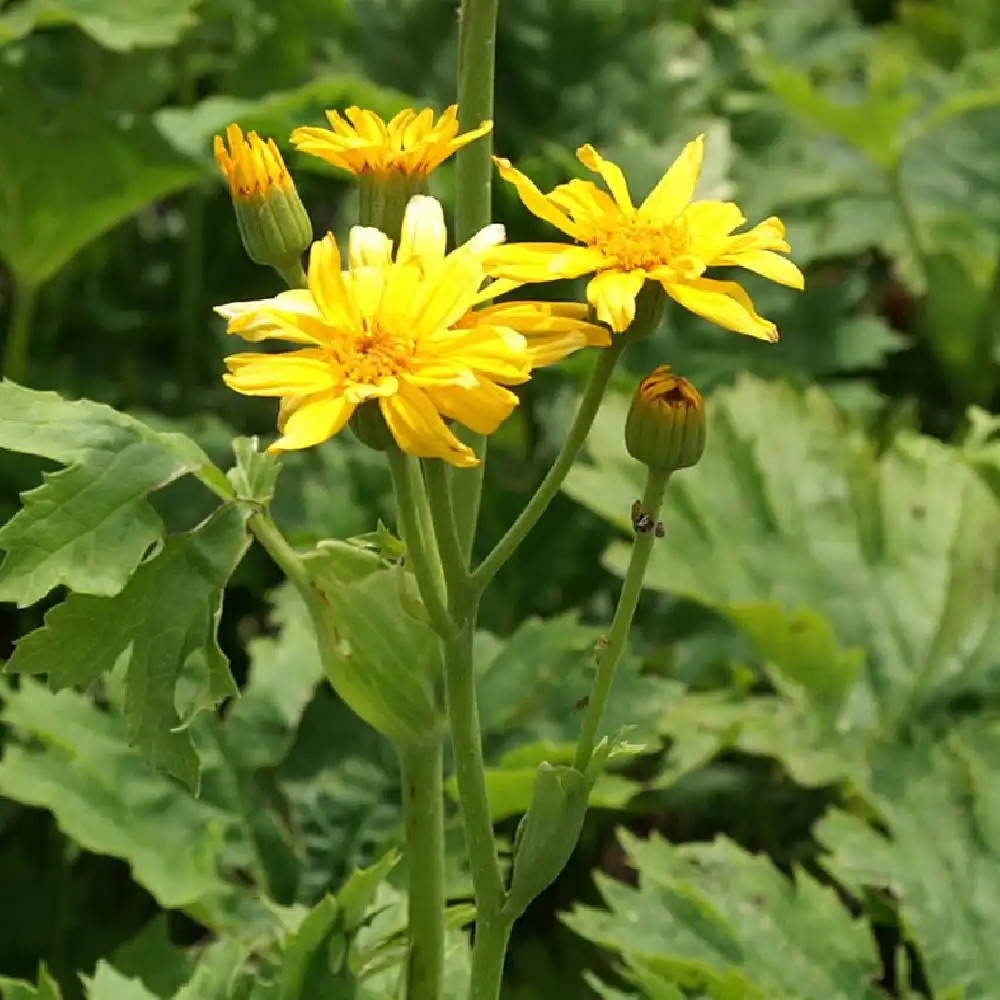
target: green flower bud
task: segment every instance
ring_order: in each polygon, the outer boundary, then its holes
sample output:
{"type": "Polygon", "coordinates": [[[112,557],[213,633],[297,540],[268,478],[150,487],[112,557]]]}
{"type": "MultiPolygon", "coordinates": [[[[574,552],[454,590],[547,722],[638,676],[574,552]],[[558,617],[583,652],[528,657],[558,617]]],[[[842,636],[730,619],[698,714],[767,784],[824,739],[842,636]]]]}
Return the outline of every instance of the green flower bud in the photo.
{"type": "Polygon", "coordinates": [[[298,262],[312,241],[312,227],[305,209],[274,140],[263,141],[254,131],[244,135],[238,125],[233,124],[227,129],[226,138],[229,148],[220,136],[215,136],[214,155],[228,183],[240,234],[246,252],[255,263],[271,266],[281,271],[298,262]]]}
{"type": "Polygon", "coordinates": [[[671,374],[670,366],[661,366],[641,382],[633,398],[627,418],[625,432],[626,446],[630,455],[654,471],[670,473],[696,464],[704,451],[706,435],[704,403],[696,388],[689,381],[671,374]]]}
{"type": "Polygon", "coordinates": [[[394,438],[381,412],[378,402],[374,400],[366,400],[356,408],[349,421],[349,425],[354,434],[362,443],[376,451],[384,452],[397,446],[394,438]]]}

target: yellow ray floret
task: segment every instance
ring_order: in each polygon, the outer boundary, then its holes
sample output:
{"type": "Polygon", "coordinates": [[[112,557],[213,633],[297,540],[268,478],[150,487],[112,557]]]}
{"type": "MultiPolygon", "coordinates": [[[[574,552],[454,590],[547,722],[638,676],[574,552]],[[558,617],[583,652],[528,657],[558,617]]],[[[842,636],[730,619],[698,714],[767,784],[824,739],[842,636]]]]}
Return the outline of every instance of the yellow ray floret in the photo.
{"type": "Polygon", "coordinates": [[[407,205],[398,250],[393,254],[391,241],[375,228],[355,227],[349,237],[347,270],[342,269],[341,254],[332,234],[312,245],[307,288],[286,291],[270,299],[221,305],[215,310],[228,320],[228,331],[250,341],[281,340],[297,345],[297,350],[274,354],[243,353],[227,358],[226,384],[241,394],[279,397],[279,437],[271,452],[311,447],[337,434],[360,404],[374,400],[401,450],[417,456],[442,459],[456,466],[476,465],[475,454],[455,436],[445,419],[455,420],[478,433],[491,434],[515,407],[518,398],[506,387],[527,381],[533,365],[559,359],[571,350],[607,339],[607,331],[577,318],[577,309],[557,303],[521,303],[473,308],[511,286],[499,281],[484,290],[483,256],[503,240],[502,226],[489,226],[451,254],[446,253],[446,230],[441,207],[435,199],[417,195],[407,205]]]}
{"type": "Polygon", "coordinates": [[[218,134],[214,140],[214,156],[227,181],[233,198],[245,200],[262,196],[274,189],[285,191],[292,187],[292,181],[279,150],[272,139],[264,141],[253,130],[245,135],[237,124],[231,124],[226,130],[226,142],[218,134]]]}
{"type": "Polygon", "coordinates": [[[734,231],[747,221],[734,202],[692,200],[703,160],[704,136],[691,141],[641,205],[633,205],[622,170],[587,144],[576,152],[583,165],[603,178],[608,192],[591,181],[575,179],[545,194],[506,160],[494,157],[502,178],[513,185],[526,207],[580,245],[549,243],[508,244],[494,249],[486,261],[490,274],[516,282],[536,282],[594,274],[587,287],[587,297],[600,319],[617,332],[625,331],[634,318],[636,297],[646,280],[655,281],[681,306],[727,329],[774,342],[779,338],[774,324],[758,315],[749,296],[737,282],[704,277],[708,267],[740,266],[786,286],[802,289],[804,279],[798,268],[781,254],[790,252],[781,220],[771,217],[742,234],[734,231]]]}
{"type": "Polygon", "coordinates": [[[365,173],[385,175],[396,173],[409,177],[424,177],[459,149],[490,131],[492,123],[485,120],[475,129],[459,135],[457,105],[447,108],[435,123],[432,109],[424,109],[418,113],[411,109],[402,110],[387,123],[372,111],[350,106],[342,117],[337,111],[328,111],[326,116],[332,128],[300,127],[292,132],[291,141],[296,148],[357,175],[365,173]]]}

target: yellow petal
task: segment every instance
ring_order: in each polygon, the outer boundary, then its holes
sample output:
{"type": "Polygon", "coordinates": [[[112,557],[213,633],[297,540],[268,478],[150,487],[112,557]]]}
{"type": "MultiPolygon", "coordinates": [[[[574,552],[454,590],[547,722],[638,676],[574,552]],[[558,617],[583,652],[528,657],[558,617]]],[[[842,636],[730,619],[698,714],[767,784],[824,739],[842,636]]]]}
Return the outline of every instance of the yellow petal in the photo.
{"type": "Polygon", "coordinates": [[[458,321],[472,306],[485,276],[482,264],[475,255],[458,251],[448,255],[439,267],[422,282],[408,310],[413,325],[412,336],[417,340],[448,328],[458,321]]]}
{"type": "Polygon", "coordinates": [[[690,238],[686,252],[707,262],[720,253],[731,241],[730,233],[746,221],[744,215],[735,203],[715,201],[692,202],[683,210],[683,223],[690,238]]]}
{"type": "Polygon", "coordinates": [[[775,343],[780,337],[774,324],[758,315],[749,296],[737,282],[701,278],[687,283],[663,283],[664,290],[684,308],[729,330],[775,343]]]}
{"type": "Polygon", "coordinates": [[[628,328],[635,316],[635,300],[646,279],[646,273],[641,270],[627,272],[607,270],[598,273],[587,285],[587,298],[595,310],[600,321],[606,323],[616,332],[622,332],[628,328]]]}
{"type": "Polygon", "coordinates": [[[474,388],[438,387],[428,389],[426,393],[438,411],[480,434],[492,434],[510,414],[518,402],[517,396],[510,391],[487,380],[481,380],[474,388]]]}
{"type": "Polygon", "coordinates": [[[683,151],[650,193],[640,207],[640,212],[643,216],[665,222],[673,221],[691,200],[700,174],[704,150],[704,136],[702,135],[686,145],[683,151]]]}
{"type": "Polygon", "coordinates": [[[335,371],[327,360],[318,352],[304,350],[281,354],[237,354],[224,359],[230,373],[224,376],[225,383],[236,391],[246,395],[265,396],[300,396],[322,391],[333,387],[337,380],[335,371]]]}
{"type": "Polygon", "coordinates": [[[603,178],[620,209],[628,213],[634,212],[634,208],[629,194],[626,180],[622,171],[617,165],[603,158],[592,145],[587,144],[577,149],[577,156],[581,163],[589,169],[599,174],[603,178]]]}
{"type": "Polygon", "coordinates": [[[471,448],[465,445],[451,432],[425,392],[421,389],[400,383],[400,392],[396,395],[379,399],[380,408],[387,425],[400,448],[405,452],[419,457],[440,458],[457,467],[473,467],[479,462],[471,448]]]}
{"type": "Polygon", "coordinates": [[[435,198],[416,194],[407,205],[402,223],[399,248],[395,259],[400,263],[404,263],[413,258],[419,259],[434,266],[444,260],[447,242],[447,231],[441,205],[435,198]]]}
{"type": "Polygon", "coordinates": [[[334,391],[330,391],[295,400],[289,405],[284,406],[281,420],[282,436],[267,449],[270,454],[311,447],[331,438],[341,430],[349,419],[356,407],[334,391]]]}
{"type": "Polygon", "coordinates": [[[739,266],[785,286],[800,290],[804,289],[804,276],[797,266],[790,260],[769,250],[749,250],[725,255],[712,261],[713,265],[739,266]]]}
{"type": "Polygon", "coordinates": [[[322,340],[324,324],[311,294],[305,288],[286,291],[267,299],[228,303],[216,306],[214,311],[227,320],[227,333],[238,335],[247,341],[256,342],[266,339],[282,340],[312,345],[322,340]]]}
{"type": "Polygon", "coordinates": [[[342,277],[345,289],[362,319],[362,324],[369,328],[379,313],[384,292],[387,269],[375,267],[356,267],[342,277]]]}
{"type": "Polygon", "coordinates": [[[548,196],[551,203],[564,210],[580,227],[580,238],[600,222],[606,224],[606,219],[624,215],[614,198],[590,181],[577,178],[556,187],[548,196]]]}
{"type": "Polygon", "coordinates": [[[391,262],[392,240],[375,227],[355,226],[350,229],[348,245],[348,259],[350,268],[363,267],[382,267],[391,262]]]}
{"type": "Polygon", "coordinates": [[[578,238],[579,229],[572,219],[562,210],[553,204],[535,185],[528,177],[513,167],[508,160],[498,157],[492,157],[502,178],[507,182],[513,185],[526,208],[538,217],[548,222],[574,239],[578,238]]]}
{"type": "Polygon", "coordinates": [[[323,239],[315,242],[311,248],[308,271],[308,287],[323,317],[331,326],[341,330],[357,330],[360,324],[359,314],[345,287],[342,275],[340,254],[333,233],[328,233],[323,239]]]}
{"type": "Polygon", "coordinates": [[[489,251],[484,258],[484,266],[491,276],[520,283],[531,282],[542,282],[563,278],[574,278],[596,270],[605,260],[605,254],[597,248],[554,243],[512,243],[499,246],[489,251]]]}
{"type": "MultiPolygon", "coordinates": [[[[522,335],[507,327],[478,324],[471,329],[443,331],[435,337],[424,339],[419,346],[425,351],[428,357],[435,356],[439,360],[446,360],[469,369],[478,375],[484,375],[494,380],[508,384],[519,384],[527,380],[530,370],[526,340],[522,335]]],[[[422,364],[417,367],[417,372],[422,368],[422,364]]]]}

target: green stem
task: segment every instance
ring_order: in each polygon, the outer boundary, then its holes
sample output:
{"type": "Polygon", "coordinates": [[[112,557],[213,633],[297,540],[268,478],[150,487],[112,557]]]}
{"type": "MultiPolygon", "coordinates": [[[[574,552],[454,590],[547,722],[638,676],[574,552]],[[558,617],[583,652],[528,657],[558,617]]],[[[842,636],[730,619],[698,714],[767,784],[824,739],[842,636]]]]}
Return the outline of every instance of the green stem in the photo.
{"type": "MultiPolygon", "coordinates": [[[[630,559],[615,612],[599,662],[598,669],[584,718],[574,760],[574,767],[581,772],[585,771],[590,760],[618,664],[624,651],[641,591],[655,536],[654,530],[635,533],[630,559]]],[[[650,470],[641,504],[644,512],[655,522],[661,507],[669,473],[650,470]]]]}
{"type": "Polygon", "coordinates": [[[25,282],[17,283],[13,295],[13,303],[4,356],[3,367],[4,377],[18,382],[22,381],[26,373],[30,340],[37,295],[35,287],[25,282]]]}
{"type": "Polygon", "coordinates": [[[497,1000],[502,982],[504,962],[512,925],[510,921],[504,918],[499,918],[487,922],[477,917],[475,942],[469,996],[469,1000],[497,1000]]]}
{"type": "Polygon", "coordinates": [[[469,577],[465,557],[455,521],[449,468],[440,460],[432,459],[424,462],[430,514],[432,518],[448,588],[449,606],[460,624],[464,623],[469,611],[469,577]]]}
{"type": "MultiPolygon", "coordinates": [[[[461,130],[468,130],[493,117],[496,29],[499,0],[462,0],[458,48],[458,114],[461,130]]],[[[456,153],[456,241],[463,243],[488,224],[492,217],[491,191],[492,173],[492,132],[456,153]]],[[[452,475],[456,526],[467,566],[471,555],[479,512],[485,463],[486,436],[477,434],[463,434],[463,438],[481,460],[474,469],[457,471],[452,475]]]]}
{"type": "Polygon", "coordinates": [[[477,929],[483,922],[490,924],[498,920],[504,899],[504,891],[494,837],[490,808],[487,794],[472,654],[473,626],[467,625],[459,635],[445,642],[445,663],[448,717],[454,748],[454,764],[477,908],[477,929]]]}
{"type": "Polygon", "coordinates": [[[421,537],[425,539],[439,593],[446,596],[449,592],[441,557],[439,540],[435,527],[435,521],[427,492],[427,488],[420,460],[407,454],[406,458],[409,479],[414,491],[414,503],[418,516],[421,537]]]}
{"type": "Polygon", "coordinates": [[[285,264],[280,266],[275,265],[275,269],[285,282],[289,288],[303,288],[307,287],[307,276],[302,266],[301,259],[294,258],[285,264]]]}
{"type": "Polygon", "coordinates": [[[403,805],[408,875],[408,912],[409,944],[406,977],[406,1000],[440,1000],[443,989],[445,939],[445,873],[443,795],[443,747],[441,738],[435,738],[431,743],[417,747],[399,748],[403,782],[403,805]]]}
{"type": "Polygon", "coordinates": [[[249,526],[254,535],[273,560],[305,599],[311,610],[316,600],[314,588],[303,563],[298,555],[282,534],[269,515],[259,511],[249,517],[249,526]]]}
{"type": "Polygon", "coordinates": [[[399,520],[406,547],[408,562],[414,573],[424,604],[427,609],[432,625],[442,638],[448,639],[457,635],[458,630],[446,607],[444,594],[439,584],[432,557],[428,551],[428,543],[434,541],[425,537],[421,530],[421,518],[418,508],[421,497],[421,489],[415,485],[412,470],[406,456],[396,448],[391,448],[386,451],[396,493],[399,520]]]}
{"type": "Polygon", "coordinates": [[[533,496],[506,533],[472,574],[473,587],[477,593],[481,593],[535,525],[556,495],[578,455],[592,426],[616,362],[625,345],[625,336],[616,336],[609,347],[599,352],[597,360],[574,420],[557,458],[533,496]]]}

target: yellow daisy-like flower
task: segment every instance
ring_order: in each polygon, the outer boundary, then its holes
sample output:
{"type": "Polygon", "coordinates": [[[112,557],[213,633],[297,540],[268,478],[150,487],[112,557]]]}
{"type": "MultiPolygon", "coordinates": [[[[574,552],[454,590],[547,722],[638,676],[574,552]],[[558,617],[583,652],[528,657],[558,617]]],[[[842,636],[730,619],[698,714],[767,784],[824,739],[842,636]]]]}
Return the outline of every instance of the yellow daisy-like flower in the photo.
{"type": "Polygon", "coordinates": [[[488,260],[489,273],[518,282],[536,282],[594,274],[586,293],[599,318],[617,332],[626,330],[634,318],[636,297],[646,280],[657,281],[671,298],[687,309],[727,329],[773,342],[779,338],[774,324],[758,315],[749,296],[737,282],[704,277],[709,266],[740,266],[786,286],[801,289],[805,280],[796,265],[779,254],[790,252],[782,222],[772,216],[744,233],[733,232],[747,220],[734,202],[692,200],[703,160],[704,136],[691,141],[641,205],[634,207],[622,171],[587,144],[576,152],[582,164],[605,179],[610,195],[591,181],[575,179],[545,194],[505,159],[494,157],[502,178],[513,184],[526,207],[583,246],[553,243],[511,244],[493,249],[488,260]]]}
{"type": "Polygon", "coordinates": [[[328,111],[326,116],[332,128],[300,127],[291,132],[291,141],[296,148],[359,176],[366,173],[387,176],[394,174],[423,178],[459,149],[490,131],[493,122],[484,121],[477,129],[458,135],[457,105],[451,105],[435,123],[433,110],[428,108],[419,112],[409,109],[400,112],[387,123],[373,112],[352,106],[345,111],[346,118],[335,111],[328,111]]]}
{"type": "Polygon", "coordinates": [[[473,309],[510,285],[498,282],[484,290],[484,254],[503,240],[503,226],[489,226],[449,255],[445,251],[447,234],[441,207],[435,199],[417,195],[408,204],[395,257],[389,237],[370,227],[353,227],[349,239],[347,271],[342,271],[340,251],[332,234],[312,245],[306,289],[287,290],[270,299],[221,305],[215,310],[228,320],[228,331],[251,341],[284,340],[301,346],[284,354],[241,353],[227,358],[226,384],[242,394],[281,398],[278,425],[282,435],[269,449],[274,452],[311,447],[339,433],[359,405],[376,400],[389,431],[402,450],[421,457],[437,457],[462,468],[478,464],[475,454],[455,436],[444,418],[453,419],[478,433],[491,434],[515,407],[518,398],[507,387],[528,380],[534,360],[552,358],[601,339],[601,329],[574,319],[575,312],[547,302],[534,311],[524,303],[473,309]]]}
{"type": "Polygon", "coordinates": [[[217,134],[214,139],[214,155],[228,183],[232,197],[236,199],[247,200],[261,196],[274,189],[285,191],[293,188],[293,183],[279,150],[271,138],[265,142],[253,130],[245,135],[235,122],[226,128],[226,142],[217,134]]]}

